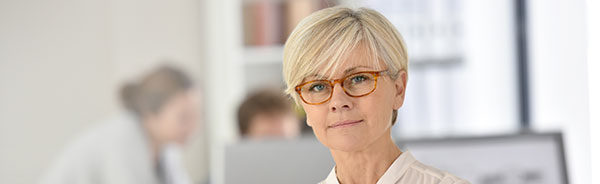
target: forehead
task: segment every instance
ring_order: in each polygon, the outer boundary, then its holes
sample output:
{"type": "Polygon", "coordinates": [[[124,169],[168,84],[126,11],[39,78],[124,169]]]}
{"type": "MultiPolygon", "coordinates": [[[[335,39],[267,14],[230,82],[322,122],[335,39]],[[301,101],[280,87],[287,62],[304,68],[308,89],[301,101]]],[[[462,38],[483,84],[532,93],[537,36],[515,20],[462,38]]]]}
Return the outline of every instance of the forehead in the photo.
{"type": "Polygon", "coordinates": [[[345,75],[360,71],[376,71],[383,70],[385,65],[383,61],[374,56],[374,54],[367,47],[362,44],[359,44],[353,49],[347,53],[341,58],[338,60],[330,60],[316,65],[316,71],[308,75],[307,78],[328,78],[341,77],[345,75]]]}

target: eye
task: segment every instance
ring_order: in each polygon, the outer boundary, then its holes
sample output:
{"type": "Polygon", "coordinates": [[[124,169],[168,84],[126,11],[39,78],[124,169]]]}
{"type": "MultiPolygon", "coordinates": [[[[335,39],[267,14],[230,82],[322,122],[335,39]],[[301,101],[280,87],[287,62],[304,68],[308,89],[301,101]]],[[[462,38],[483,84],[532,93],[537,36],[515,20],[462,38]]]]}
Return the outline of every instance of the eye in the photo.
{"type": "Polygon", "coordinates": [[[323,90],[324,88],[325,90],[325,85],[324,85],[321,83],[317,83],[315,84],[311,84],[309,88],[309,91],[312,92],[319,92],[323,90]]]}
{"type": "Polygon", "coordinates": [[[360,83],[362,82],[371,79],[368,76],[364,75],[359,75],[351,77],[351,83],[355,84],[360,83]]]}

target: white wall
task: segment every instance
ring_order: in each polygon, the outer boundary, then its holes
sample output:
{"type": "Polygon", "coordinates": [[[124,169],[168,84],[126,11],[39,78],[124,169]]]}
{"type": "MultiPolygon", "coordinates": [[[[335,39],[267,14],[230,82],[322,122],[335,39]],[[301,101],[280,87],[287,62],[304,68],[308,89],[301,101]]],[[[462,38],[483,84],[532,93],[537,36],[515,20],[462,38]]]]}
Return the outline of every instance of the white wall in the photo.
{"type": "Polygon", "coordinates": [[[530,56],[530,67],[531,101],[533,128],[541,131],[556,130],[562,130],[564,136],[568,169],[571,183],[576,184],[586,184],[591,183],[590,161],[590,148],[588,96],[588,80],[586,56],[586,5],[584,0],[565,1],[557,0],[530,0],[528,4],[530,56]]]}
{"type": "Polygon", "coordinates": [[[242,36],[241,19],[241,0],[229,0],[225,1],[215,0],[213,1],[203,1],[202,10],[202,16],[205,23],[203,29],[205,34],[202,46],[206,54],[202,57],[208,62],[203,62],[203,76],[207,79],[204,84],[205,88],[206,104],[205,112],[206,116],[206,121],[210,123],[207,128],[210,141],[210,174],[211,182],[219,184],[224,183],[225,172],[225,150],[225,145],[233,141],[237,138],[237,126],[235,116],[238,104],[245,93],[243,79],[244,75],[242,59],[243,40],[242,36]]]}
{"type": "MultiPolygon", "coordinates": [[[[120,109],[116,93],[122,82],[145,71],[155,65],[159,59],[168,58],[175,60],[195,76],[198,76],[201,63],[201,36],[200,2],[193,0],[163,1],[155,0],[115,0],[111,1],[93,0],[56,0],[52,1],[34,0],[2,0],[0,7],[0,183],[35,183],[44,170],[66,144],[80,132],[97,122],[113,114],[117,113],[120,109]]],[[[205,142],[201,136],[194,140],[189,160],[193,176],[198,180],[206,175],[206,155],[201,148],[205,142]]]]}
{"type": "MultiPolygon", "coordinates": [[[[587,28],[588,42],[587,47],[588,57],[588,82],[589,86],[590,116],[590,129],[591,143],[590,141],[591,149],[591,161],[592,173],[596,173],[600,172],[600,105],[600,73],[596,72],[600,70],[600,53],[596,51],[600,50],[600,24],[597,20],[600,15],[599,11],[600,9],[600,2],[598,1],[587,0],[587,22],[588,30],[587,28]]],[[[600,183],[600,175],[592,175],[592,183],[600,183]]]]}
{"type": "Polygon", "coordinates": [[[463,0],[463,15],[465,46],[465,59],[456,81],[457,85],[452,87],[464,90],[455,92],[462,95],[457,97],[455,107],[458,130],[481,134],[496,133],[504,133],[516,130],[518,126],[518,104],[517,91],[516,54],[515,45],[513,1],[493,1],[463,0]]]}

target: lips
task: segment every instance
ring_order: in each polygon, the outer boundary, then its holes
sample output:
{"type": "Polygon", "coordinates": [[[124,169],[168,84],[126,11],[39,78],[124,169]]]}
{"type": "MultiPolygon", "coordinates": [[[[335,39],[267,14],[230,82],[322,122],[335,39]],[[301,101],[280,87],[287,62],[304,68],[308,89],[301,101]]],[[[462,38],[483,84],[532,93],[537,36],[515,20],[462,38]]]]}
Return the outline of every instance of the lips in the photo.
{"type": "Polygon", "coordinates": [[[328,126],[328,128],[340,128],[352,126],[360,123],[364,121],[362,120],[345,120],[347,121],[343,121],[337,122],[333,124],[328,126]]]}

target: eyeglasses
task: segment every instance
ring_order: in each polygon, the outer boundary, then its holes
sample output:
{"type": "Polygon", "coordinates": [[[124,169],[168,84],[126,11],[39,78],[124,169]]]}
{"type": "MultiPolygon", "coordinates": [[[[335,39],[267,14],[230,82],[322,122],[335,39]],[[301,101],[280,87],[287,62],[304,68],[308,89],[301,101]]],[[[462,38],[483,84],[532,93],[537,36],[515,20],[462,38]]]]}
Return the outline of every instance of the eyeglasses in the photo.
{"type": "Polygon", "coordinates": [[[317,105],[322,104],[330,100],[332,96],[335,84],[340,83],[343,90],[346,94],[352,97],[362,97],[370,94],[376,89],[378,77],[386,74],[387,70],[381,71],[366,71],[354,73],[346,76],[340,79],[326,80],[315,80],[306,82],[296,86],[295,90],[299,95],[303,102],[313,105],[317,105]]]}

